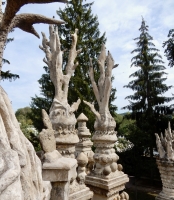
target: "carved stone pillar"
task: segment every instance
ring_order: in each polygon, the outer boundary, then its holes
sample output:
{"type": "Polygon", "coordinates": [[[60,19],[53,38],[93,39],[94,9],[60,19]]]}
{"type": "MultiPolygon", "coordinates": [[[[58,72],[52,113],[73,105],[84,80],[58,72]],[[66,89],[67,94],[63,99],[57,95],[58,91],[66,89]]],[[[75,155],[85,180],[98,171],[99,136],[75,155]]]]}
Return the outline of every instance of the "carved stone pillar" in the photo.
{"type": "Polygon", "coordinates": [[[93,88],[94,93],[99,106],[99,111],[96,111],[94,105],[88,102],[84,101],[91,109],[91,111],[95,114],[96,118],[95,125],[94,123],[95,132],[92,138],[93,142],[94,142],[95,152],[94,156],[95,164],[94,170],[89,173],[86,177],[86,183],[94,193],[93,200],[111,200],[124,199],[128,200],[129,196],[125,192],[120,195],[121,191],[125,189],[125,183],[129,181],[128,176],[122,172],[122,166],[117,164],[119,158],[115,152],[114,145],[117,139],[115,130],[116,124],[115,120],[111,115],[109,109],[109,101],[112,85],[111,83],[112,69],[118,65],[114,65],[114,61],[109,51],[107,57],[105,47],[103,44],[98,60],[100,71],[100,76],[98,80],[98,86],[96,82],[95,83],[92,61],[90,58],[90,67],[89,74],[93,88]]]}
{"type": "Polygon", "coordinates": [[[174,181],[173,183],[174,177],[174,162],[172,161],[166,161],[158,159],[156,161],[157,163],[161,178],[162,182],[163,185],[162,190],[156,198],[156,200],[169,200],[174,199],[174,181]]]}
{"type": "Polygon", "coordinates": [[[93,142],[91,142],[91,134],[89,130],[86,126],[86,121],[87,123],[88,119],[82,112],[77,119],[78,125],[78,133],[79,141],[76,145],[76,152],[75,154],[77,158],[82,151],[85,155],[86,155],[88,159],[86,168],[86,172],[87,174],[93,169],[94,161],[93,157],[94,153],[91,148],[93,144],[93,142]]]}
{"type": "MultiPolygon", "coordinates": [[[[42,33],[43,37],[41,49],[45,52],[46,56],[44,60],[49,67],[50,71],[50,78],[54,85],[55,89],[55,95],[50,111],[49,116],[51,123],[56,139],[56,149],[60,152],[63,157],[67,157],[77,163],[77,159],[74,159],[75,155],[75,144],[79,142],[77,132],[75,129],[75,125],[77,121],[75,117],[74,112],[77,110],[80,103],[80,99],[74,103],[70,106],[67,99],[68,93],[69,83],[70,79],[73,74],[78,63],[74,63],[77,56],[77,54],[81,52],[81,50],[76,50],[77,38],[77,34],[78,30],[76,29],[74,34],[72,34],[72,43],[69,55],[67,64],[62,71],[62,67],[63,59],[62,60],[63,52],[61,49],[60,38],[59,40],[58,30],[55,30],[53,26],[50,26],[50,40],[49,42],[44,33],[42,33]]],[[[75,176],[71,179],[69,187],[69,192],[68,196],[68,200],[88,200],[92,198],[93,194],[90,189],[85,186],[85,184],[80,184],[76,179],[78,174],[74,174],[75,176]]],[[[60,193],[57,191],[66,191],[68,187],[67,183],[58,184],[59,178],[58,176],[54,181],[54,176],[50,176],[50,181],[55,182],[53,185],[53,191],[52,195],[55,197],[60,193]],[[58,185],[60,187],[58,190],[58,185]]],[[[53,169],[54,173],[50,171],[51,174],[61,174],[57,168],[58,163],[57,162],[53,169]]],[[[47,165],[43,165],[43,170],[49,170],[47,165]]],[[[65,168],[69,166],[68,159],[65,168]]],[[[49,155],[47,160],[53,159],[49,155]]],[[[70,166],[69,170],[76,167],[70,166]]],[[[64,174],[68,176],[69,172],[64,174]]],[[[61,198],[65,198],[64,196],[61,198]]],[[[46,171],[43,172],[46,173],[46,171]]]]}
{"type": "Polygon", "coordinates": [[[75,159],[71,158],[66,158],[62,157],[60,153],[56,150],[56,141],[54,133],[50,119],[45,110],[42,110],[43,121],[46,128],[47,129],[42,129],[41,134],[40,132],[39,137],[44,153],[44,158],[43,162],[42,171],[43,180],[46,181],[50,181],[52,186],[51,195],[51,196],[50,200],[58,200],[56,199],[63,200],[69,200],[70,182],[71,180],[71,182],[76,179],[77,174],[76,170],[77,166],[77,162],[75,159]]]}
{"type": "Polygon", "coordinates": [[[156,142],[159,155],[156,161],[160,174],[162,182],[163,188],[162,186],[162,190],[156,198],[156,200],[165,200],[174,199],[174,156],[174,131],[172,131],[170,126],[170,122],[169,122],[167,131],[166,129],[165,131],[165,135],[162,134],[162,132],[160,138],[159,136],[156,132],[156,142]]]}

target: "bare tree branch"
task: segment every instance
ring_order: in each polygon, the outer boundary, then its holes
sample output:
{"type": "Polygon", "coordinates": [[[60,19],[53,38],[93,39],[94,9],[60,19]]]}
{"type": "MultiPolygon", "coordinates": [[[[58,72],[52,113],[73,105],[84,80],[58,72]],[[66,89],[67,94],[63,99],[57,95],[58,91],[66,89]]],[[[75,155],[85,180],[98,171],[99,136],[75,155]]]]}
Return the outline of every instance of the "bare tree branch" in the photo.
{"type": "Polygon", "coordinates": [[[30,33],[35,35],[35,36],[39,38],[39,36],[37,32],[35,30],[33,26],[33,24],[39,23],[54,24],[61,24],[65,22],[58,20],[57,20],[50,18],[48,18],[42,15],[34,14],[18,14],[20,15],[16,15],[12,21],[9,32],[14,28],[18,27],[18,28],[22,29],[22,30],[30,33]]]}
{"type": "Polygon", "coordinates": [[[68,1],[64,0],[7,0],[7,3],[6,8],[4,14],[3,20],[2,21],[2,25],[8,26],[10,25],[12,20],[15,16],[16,14],[23,5],[32,3],[33,4],[42,4],[47,3],[60,2],[65,3],[68,1]]]}

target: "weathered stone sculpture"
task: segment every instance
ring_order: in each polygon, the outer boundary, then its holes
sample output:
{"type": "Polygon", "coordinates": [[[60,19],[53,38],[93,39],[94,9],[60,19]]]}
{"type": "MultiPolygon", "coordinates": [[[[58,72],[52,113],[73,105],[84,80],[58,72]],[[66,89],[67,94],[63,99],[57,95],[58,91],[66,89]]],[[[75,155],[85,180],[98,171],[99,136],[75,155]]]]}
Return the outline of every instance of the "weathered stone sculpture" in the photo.
{"type": "Polygon", "coordinates": [[[165,200],[174,199],[174,181],[173,183],[174,175],[173,169],[174,167],[174,131],[171,131],[170,122],[169,122],[167,131],[166,129],[164,137],[162,133],[161,134],[161,138],[156,132],[156,142],[159,155],[157,159],[156,160],[160,173],[162,181],[163,186],[162,190],[158,196],[157,195],[156,200],[165,200]]]}
{"type": "Polygon", "coordinates": [[[106,56],[105,46],[103,44],[98,60],[100,71],[100,77],[98,81],[98,88],[94,78],[94,74],[93,70],[92,59],[90,59],[90,67],[89,74],[93,88],[93,90],[99,106],[99,112],[95,110],[94,105],[88,102],[84,101],[91,109],[94,114],[95,114],[96,118],[95,125],[94,123],[95,132],[92,139],[96,148],[94,156],[95,166],[94,170],[90,174],[86,176],[86,183],[91,189],[94,193],[94,199],[99,200],[97,199],[104,200],[119,199],[120,197],[119,192],[125,188],[125,183],[129,180],[127,176],[118,168],[117,162],[119,157],[116,155],[114,147],[117,138],[114,130],[116,126],[116,123],[113,117],[111,116],[108,105],[109,105],[109,100],[112,84],[111,86],[111,81],[112,69],[117,65],[114,65],[114,61],[110,53],[106,56]]]}
{"type": "MultiPolygon", "coordinates": [[[[79,143],[76,144],[76,157],[80,156],[78,155],[82,153],[83,153],[87,156],[87,160],[85,172],[88,174],[93,168],[94,162],[93,156],[94,154],[91,148],[93,144],[93,142],[91,142],[91,134],[89,130],[86,126],[86,121],[87,123],[88,119],[82,112],[78,117],[77,119],[78,125],[78,131],[79,143]]],[[[83,155],[82,157],[84,157],[83,155]]]]}
{"type": "MultiPolygon", "coordinates": [[[[21,131],[19,124],[16,118],[14,113],[9,99],[7,95],[4,90],[0,86],[0,199],[5,200],[49,200],[49,196],[50,184],[42,181],[42,173],[41,163],[39,159],[36,155],[35,151],[32,145],[26,138],[21,131]]],[[[42,23],[59,24],[63,22],[40,15],[34,14],[16,14],[23,5],[31,3],[41,3],[62,2],[66,2],[62,0],[21,0],[19,1],[7,0],[6,7],[3,14],[1,6],[2,4],[2,0],[0,0],[0,76],[1,74],[3,53],[7,38],[8,34],[12,29],[17,27],[25,31],[33,34],[39,37],[32,24],[38,23],[42,23]]]]}
{"type": "Polygon", "coordinates": [[[69,54],[68,62],[65,69],[65,75],[62,70],[63,58],[63,50],[62,52],[57,28],[55,29],[50,25],[50,41],[48,41],[44,33],[42,33],[43,37],[41,49],[45,52],[47,58],[44,58],[44,62],[49,66],[50,72],[50,77],[55,87],[55,96],[51,107],[49,116],[54,130],[55,130],[55,134],[57,146],[57,148],[62,155],[66,157],[70,157],[74,158],[75,146],[79,141],[75,127],[76,121],[77,121],[73,112],[78,109],[80,103],[80,99],[75,103],[70,106],[67,101],[68,89],[70,79],[73,74],[76,67],[77,67],[78,63],[74,63],[77,55],[81,50],[76,51],[77,35],[77,28],[74,34],[72,34],[72,45],[69,54]]]}
{"type": "Polygon", "coordinates": [[[69,200],[70,182],[74,181],[77,175],[76,169],[77,165],[77,161],[75,159],[69,158],[64,158],[56,149],[56,141],[54,133],[54,130],[52,129],[52,125],[48,115],[45,110],[42,110],[43,121],[46,129],[42,129],[42,131],[39,135],[40,140],[42,147],[44,151],[43,170],[42,175],[43,173],[43,180],[47,181],[51,181],[52,188],[50,198],[50,200],[57,200],[59,197],[59,200],[69,200]]]}
{"type": "MultiPolygon", "coordinates": [[[[67,101],[69,81],[74,72],[75,68],[77,67],[78,63],[74,63],[77,55],[81,50],[76,51],[77,37],[77,28],[74,34],[72,34],[72,45],[69,53],[68,62],[65,68],[65,75],[62,69],[63,60],[62,62],[63,51],[61,50],[61,46],[57,28],[51,26],[49,27],[50,33],[50,41],[48,41],[44,33],[42,33],[43,37],[41,49],[45,52],[46,56],[44,59],[44,61],[48,66],[50,70],[50,77],[55,87],[55,95],[50,111],[49,117],[55,134],[56,140],[56,148],[64,157],[73,158],[75,157],[75,144],[79,142],[79,139],[75,127],[76,121],[77,121],[73,112],[78,109],[79,103],[80,105],[80,100],[70,106],[67,101]]],[[[79,181],[79,183],[75,176],[75,181],[73,178],[70,183],[69,200],[77,200],[75,199],[83,200],[87,200],[92,198],[93,194],[85,185],[85,184],[79,181]]]]}

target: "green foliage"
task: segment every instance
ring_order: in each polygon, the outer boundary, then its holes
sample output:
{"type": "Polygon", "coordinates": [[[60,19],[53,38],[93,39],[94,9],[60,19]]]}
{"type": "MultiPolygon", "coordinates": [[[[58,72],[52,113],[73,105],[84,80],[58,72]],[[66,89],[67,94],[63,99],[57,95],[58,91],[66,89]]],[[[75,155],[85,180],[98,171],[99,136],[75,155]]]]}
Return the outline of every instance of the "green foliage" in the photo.
{"type": "Polygon", "coordinates": [[[156,124],[160,117],[159,115],[155,113],[155,106],[163,104],[169,102],[174,98],[170,97],[165,97],[163,94],[173,86],[167,86],[164,82],[167,78],[162,77],[167,74],[164,72],[165,66],[164,68],[161,55],[158,53],[159,51],[152,42],[153,38],[149,35],[148,31],[148,27],[143,18],[142,23],[140,29],[140,36],[134,39],[136,41],[137,48],[131,52],[137,54],[132,58],[132,62],[131,66],[139,68],[137,71],[130,75],[130,77],[135,79],[131,81],[125,87],[132,89],[135,93],[126,97],[129,101],[131,103],[123,108],[132,110],[132,116],[135,115],[136,120],[136,124],[139,129],[143,131],[144,135],[144,144],[151,146],[151,154],[153,153],[152,150],[155,145],[155,140],[154,133],[157,132],[157,128],[156,124]]]}
{"type": "Polygon", "coordinates": [[[42,97],[35,95],[35,97],[32,97],[32,100],[30,106],[32,111],[30,115],[31,120],[32,118],[33,124],[37,129],[39,131],[41,131],[44,126],[42,119],[42,109],[45,109],[48,114],[51,106],[54,96],[55,91],[54,86],[50,79],[49,72],[48,66],[47,68],[45,65],[44,69],[46,73],[42,75],[40,79],[38,81],[40,85],[40,88],[42,97]]]}
{"type": "MultiPolygon", "coordinates": [[[[77,49],[82,49],[82,53],[77,57],[76,62],[78,61],[79,65],[76,69],[74,75],[71,77],[69,85],[68,100],[69,104],[75,103],[79,97],[81,99],[81,103],[78,110],[75,114],[77,118],[82,112],[89,118],[87,125],[92,132],[94,129],[94,123],[95,117],[88,107],[82,102],[85,100],[90,102],[94,102],[94,105],[97,106],[97,102],[93,93],[91,82],[88,74],[89,66],[89,57],[93,58],[96,65],[97,65],[97,58],[99,54],[102,44],[106,42],[105,34],[100,36],[99,25],[97,17],[92,14],[91,7],[93,3],[88,3],[84,4],[82,0],[73,0],[69,2],[64,10],[58,9],[57,13],[61,19],[65,21],[65,24],[59,26],[59,33],[62,49],[63,50],[70,49],[71,45],[71,35],[77,27],[78,31],[78,36],[77,49]]],[[[49,114],[49,109],[51,105],[52,101],[54,97],[54,89],[53,85],[50,80],[49,76],[49,72],[48,68],[44,67],[47,74],[43,74],[39,82],[41,86],[41,93],[43,97],[36,96],[32,99],[31,106],[33,115],[33,119],[35,127],[39,130],[41,130],[43,126],[41,116],[41,109],[44,108],[49,114]]],[[[111,114],[115,115],[114,114],[117,107],[111,104],[115,99],[116,88],[112,88],[110,103],[111,114]]],[[[63,67],[64,71],[68,58],[68,53],[66,50],[64,54],[63,67]]],[[[97,66],[94,70],[96,81],[98,80],[99,75],[97,66]]]]}
{"type": "Polygon", "coordinates": [[[163,47],[166,47],[164,53],[165,51],[165,56],[166,56],[169,62],[169,64],[167,64],[171,67],[173,67],[174,65],[174,29],[172,29],[170,30],[168,35],[169,39],[163,43],[163,47]]]}
{"type": "Polygon", "coordinates": [[[129,173],[132,173],[137,176],[146,175],[152,178],[155,172],[157,171],[153,155],[154,148],[156,148],[155,137],[154,133],[159,133],[164,130],[164,127],[167,128],[167,123],[168,118],[163,114],[156,112],[156,108],[158,105],[158,111],[162,104],[169,102],[174,98],[170,97],[165,97],[163,94],[173,86],[168,86],[163,82],[168,78],[164,78],[165,73],[164,70],[165,68],[163,64],[162,58],[152,41],[153,39],[148,32],[148,27],[143,19],[139,30],[141,35],[135,39],[137,48],[130,52],[136,55],[131,59],[132,63],[131,65],[139,69],[130,75],[130,78],[135,78],[123,87],[130,88],[133,92],[133,94],[126,97],[129,101],[129,105],[128,105],[123,108],[131,111],[130,115],[124,116],[128,119],[134,120],[127,124],[120,127],[120,131],[128,140],[134,144],[134,146],[131,150],[120,155],[122,161],[124,166],[129,165],[129,169],[127,169],[129,173]],[[146,163],[145,156],[146,152],[148,152],[149,159],[146,165],[143,163],[146,163]],[[141,174],[144,170],[145,174],[141,174]]]}
{"type": "MultiPolygon", "coordinates": [[[[9,69],[8,71],[1,71],[1,75],[0,79],[3,80],[9,80],[10,81],[15,80],[21,77],[18,76],[20,75],[10,73],[9,69]]],[[[7,38],[6,44],[5,43],[4,49],[5,49],[7,44],[13,41],[15,39],[13,38],[7,38]]],[[[2,65],[6,64],[10,64],[10,62],[6,59],[3,58],[2,61],[2,65]]],[[[2,4],[3,5],[7,2],[3,1],[2,4]]]]}
{"type": "Polygon", "coordinates": [[[30,107],[24,107],[26,108],[21,108],[17,110],[15,114],[17,119],[20,124],[20,127],[22,131],[27,138],[33,145],[36,151],[39,151],[41,148],[38,136],[38,133],[36,129],[34,128],[33,123],[33,122],[30,117],[31,116],[31,112],[32,112],[30,107]]]}

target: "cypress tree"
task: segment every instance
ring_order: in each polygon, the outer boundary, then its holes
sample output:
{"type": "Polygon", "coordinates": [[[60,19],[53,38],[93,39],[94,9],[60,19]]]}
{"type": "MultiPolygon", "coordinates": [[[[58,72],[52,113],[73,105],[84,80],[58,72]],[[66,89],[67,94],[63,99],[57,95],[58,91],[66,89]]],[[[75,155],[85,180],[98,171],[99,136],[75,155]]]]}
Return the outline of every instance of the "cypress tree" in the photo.
{"type": "MultiPolygon", "coordinates": [[[[75,113],[76,117],[83,112],[89,119],[88,124],[89,130],[93,131],[95,116],[91,112],[89,108],[83,103],[83,99],[90,102],[94,102],[95,105],[97,105],[93,92],[90,80],[88,73],[89,69],[89,57],[94,58],[96,67],[94,68],[96,81],[98,79],[98,75],[97,58],[101,49],[102,44],[106,42],[105,33],[100,36],[99,25],[98,18],[92,14],[91,5],[92,7],[93,3],[83,3],[83,0],[73,0],[69,1],[64,10],[60,9],[57,12],[61,20],[65,21],[65,24],[58,27],[59,31],[60,38],[63,50],[70,49],[71,41],[71,34],[78,28],[78,36],[77,49],[82,49],[82,53],[76,58],[79,64],[75,71],[74,75],[71,78],[69,86],[68,100],[69,104],[75,103],[79,97],[81,99],[81,103],[77,112],[75,113]]],[[[31,106],[32,110],[36,109],[40,110],[43,106],[43,102],[40,101],[40,106],[35,104],[38,104],[39,99],[37,96],[34,98],[32,98],[31,106]]],[[[110,106],[113,116],[117,108],[116,106],[112,105],[112,101],[116,99],[115,98],[116,89],[113,88],[111,93],[110,106]]],[[[45,90],[43,91],[43,85],[51,82],[43,76],[39,81],[41,84],[41,91],[43,94],[49,91],[45,90]]],[[[68,53],[69,52],[65,51],[64,56],[63,67],[65,66],[68,58],[68,53]]],[[[50,93],[52,93],[50,104],[47,109],[49,109],[51,105],[51,102],[54,96],[54,88],[49,90],[50,93]]],[[[37,124],[35,124],[35,127],[39,128],[37,124]]],[[[47,94],[45,97],[44,102],[47,98],[47,94]]],[[[47,75],[49,75],[49,71],[47,71],[47,75]]]]}

